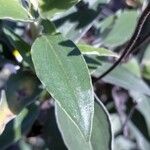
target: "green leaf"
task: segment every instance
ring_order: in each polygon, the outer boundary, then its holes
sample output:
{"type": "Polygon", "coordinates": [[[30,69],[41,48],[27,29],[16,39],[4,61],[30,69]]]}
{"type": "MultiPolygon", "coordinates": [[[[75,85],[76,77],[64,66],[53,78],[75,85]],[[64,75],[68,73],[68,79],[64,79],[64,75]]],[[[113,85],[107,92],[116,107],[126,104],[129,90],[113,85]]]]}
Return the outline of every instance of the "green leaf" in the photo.
{"type": "Polygon", "coordinates": [[[29,21],[29,19],[28,15],[29,15],[26,10],[22,7],[19,1],[20,0],[0,0],[0,19],[8,19],[22,21],[29,21]]]}
{"type": "Polygon", "coordinates": [[[108,56],[109,58],[109,56],[113,57],[117,57],[118,59],[118,55],[115,53],[104,48],[96,48],[90,45],[84,44],[78,44],[77,46],[83,54],[95,54],[101,56],[108,56]]]}
{"type": "Polygon", "coordinates": [[[14,114],[19,114],[22,109],[31,103],[36,100],[36,96],[39,94],[40,94],[41,89],[40,91],[39,86],[39,81],[35,75],[32,72],[28,71],[21,71],[16,74],[13,74],[9,79],[7,82],[6,87],[6,92],[7,102],[9,106],[9,107],[14,114]]]}
{"type": "Polygon", "coordinates": [[[33,104],[31,105],[27,108],[23,109],[19,115],[13,120],[7,124],[5,129],[2,135],[0,135],[0,149],[3,150],[7,148],[8,146],[22,138],[22,136],[26,135],[29,131],[32,126],[32,125],[37,117],[39,113],[39,110],[37,106],[33,104]]]}
{"type": "Polygon", "coordinates": [[[55,14],[59,12],[60,12],[64,11],[72,6],[78,2],[78,0],[60,0],[62,1],[58,0],[39,0],[40,15],[44,18],[51,19],[53,16],[55,14]]]}
{"type": "Polygon", "coordinates": [[[147,126],[148,130],[149,138],[150,136],[150,118],[148,114],[150,114],[150,97],[142,94],[138,92],[134,91],[130,91],[130,93],[129,93],[133,99],[137,102],[137,106],[136,109],[138,109],[144,117],[144,118],[146,121],[147,126]]]}
{"type": "Polygon", "coordinates": [[[137,21],[138,13],[135,11],[125,11],[121,13],[120,13],[114,25],[108,35],[104,40],[104,43],[111,46],[112,47],[114,47],[122,44],[128,40],[131,36],[135,28],[137,21]]]}
{"type": "Polygon", "coordinates": [[[111,149],[111,145],[112,139],[110,122],[108,116],[108,114],[102,103],[96,103],[95,101],[95,111],[94,115],[92,133],[91,138],[89,142],[86,142],[77,128],[73,123],[68,117],[62,109],[57,105],[55,105],[56,107],[56,111],[55,109],[57,120],[58,125],[63,137],[64,141],[68,148],[68,149],[73,150],[109,150],[111,149]]]}
{"type": "MultiPolygon", "coordinates": [[[[129,71],[129,67],[127,70],[127,68],[122,66],[119,66],[116,68],[102,79],[103,80],[108,83],[110,83],[116,85],[117,85],[124,88],[128,90],[132,90],[137,91],[140,93],[147,94],[145,95],[150,95],[150,89],[147,85],[141,78],[137,76],[131,71],[129,71]]],[[[97,69],[93,74],[95,77],[101,76],[99,75],[101,74],[108,69],[111,65],[107,63],[103,63],[104,64],[97,69]]]]}
{"type": "Polygon", "coordinates": [[[37,39],[33,45],[31,53],[37,76],[38,76],[41,81],[48,91],[62,108],[68,115],[78,127],[86,139],[89,140],[91,132],[92,123],[94,110],[94,98],[93,91],[89,74],[86,64],[80,52],[76,46],[70,41],[65,39],[60,35],[54,35],[50,36],[43,36],[37,39]]]}

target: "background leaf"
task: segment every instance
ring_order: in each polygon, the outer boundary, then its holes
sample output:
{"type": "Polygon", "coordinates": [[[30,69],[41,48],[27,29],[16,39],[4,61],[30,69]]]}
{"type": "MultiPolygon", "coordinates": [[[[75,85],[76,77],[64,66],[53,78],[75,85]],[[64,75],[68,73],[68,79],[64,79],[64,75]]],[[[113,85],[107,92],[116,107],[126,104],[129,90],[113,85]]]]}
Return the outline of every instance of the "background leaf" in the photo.
{"type": "Polygon", "coordinates": [[[18,114],[23,108],[30,104],[35,100],[37,95],[40,94],[39,81],[36,76],[29,71],[21,71],[16,74],[11,75],[9,79],[6,84],[6,90],[7,102],[11,110],[14,114],[18,114]]]}
{"type": "Polygon", "coordinates": [[[104,43],[111,46],[112,47],[116,47],[114,46],[120,45],[127,41],[131,36],[134,31],[137,21],[137,19],[138,15],[136,11],[125,11],[121,13],[119,13],[118,17],[115,22],[111,30],[107,36],[104,40],[104,43]],[[126,23],[127,22],[129,23],[126,23]]]}
{"type": "Polygon", "coordinates": [[[20,0],[0,0],[0,19],[8,19],[22,21],[29,21],[29,19],[28,15],[29,15],[26,10],[22,7],[19,1],[20,0]]]}
{"type": "Polygon", "coordinates": [[[39,3],[40,13],[43,18],[51,19],[53,16],[53,15],[57,13],[65,10],[72,6],[78,2],[78,0],[60,0],[62,1],[58,0],[39,0],[39,3]]]}
{"type": "MultiPolygon", "coordinates": [[[[101,80],[103,80],[108,83],[110,83],[124,88],[128,90],[134,90],[147,95],[150,95],[150,89],[146,83],[139,77],[135,75],[132,71],[129,71],[126,67],[120,66],[119,66],[116,68],[110,73],[101,80]]],[[[110,67],[111,65],[107,63],[103,63],[103,65],[101,66],[94,72],[93,73],[94,76],[97,77],[110,67]]]]}

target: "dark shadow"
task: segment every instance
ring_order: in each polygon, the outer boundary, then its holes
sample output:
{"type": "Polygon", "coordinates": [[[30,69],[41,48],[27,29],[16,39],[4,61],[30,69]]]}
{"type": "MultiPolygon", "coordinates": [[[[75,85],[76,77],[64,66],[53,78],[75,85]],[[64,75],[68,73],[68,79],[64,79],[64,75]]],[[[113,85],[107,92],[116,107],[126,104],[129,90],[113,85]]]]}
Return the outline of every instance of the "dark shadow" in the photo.
{"type": "Polygon", "coordinates": [[[63,41],[58,44],[65,47],[73,48],[73,50],[67,54],[69,55],[67,56],[77,56],[81,55],[80,51],[78,49],[75,44],[71,41],[69,40],[65,40],[67,41],[63,41]]]}
{"type": "Polygon", "coordinates": [[[11,121],[11,122],[7,124],[4,131],[0,136],[0,149],[4,150],[5,149],[13,143],[16,135],[15,136],[14,127],[14,121],[11,121]]]}
{"type": "MultiPolygon", "coordinates": [[[[108,146],[109,150],[113,149],[112,148],[112,136],[111,125],[109,123],[109,132],[111,135],[109,138],[109,145],[108,146]]],[[[99,100],[97,96],[95,96],[94,102],[98,104],[99,106],[99,108],[100,106],[102,110],[103,108],[104,113],[105,112],[104,108],[101,106],[100,102],[100,100],[102,104],[102,101],[100,99],[99,100]]],[[[105,114],[106,116],[107,121],[110,122],[109,118],[107,114],[105,114]]],[[[96,108],[96,105],[95,106],[96,108]]]]}
{"type": "Polygon", "coordinates": [[[131,119],[134,124],[139,130],[148,141],[150,142],[150,137],[148,129],[148,125],[146,123],[144,116],[137,110],[135,110],[133,116],[132,114],[132,118],[131,119]]]}
{"type": "Polygon", "coordinates": [[[28,111],[28,112],[25,117],[24,117],[22,121],[21,125],[20,129],[21,127],[21,133],[25,135],[26,134],[28,133],[31,128],[39,113],[38,107],[34,104],[32,104],[27,107],[28,111]],[[28,127],[30,128],[27,128],[28,127]]]}
{"type": "Polygon", "coordinates": [[[88,56],[89,55],[84,55],[84,58],[87,64],[91,64],[89,65],[93,66],[91,65],[96,66],[102,65],[100,62],[93,58],[88,56]]]}
{"type": "Polygon", "coordinates": [[[75,46],[75,44],[70,40],[65,40],[67,41],[63,41],[58,44],[65,47],[67,47],[74,48],[75,46]]]}
{"type": "Polygon", "coordinates": [[[81,55],[80,51],[78,50],[76,49],[78,48],[74,48],[69,54],[68,52],[68,56],[77,56],[81,55]]]}

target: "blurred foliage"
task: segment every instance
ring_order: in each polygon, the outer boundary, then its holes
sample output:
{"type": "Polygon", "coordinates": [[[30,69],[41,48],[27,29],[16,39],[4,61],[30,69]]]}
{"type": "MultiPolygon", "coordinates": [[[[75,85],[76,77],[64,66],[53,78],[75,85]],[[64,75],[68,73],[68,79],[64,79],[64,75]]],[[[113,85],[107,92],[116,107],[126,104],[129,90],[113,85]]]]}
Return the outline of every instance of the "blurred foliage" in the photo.
{"type": "MultiPolygon", "coordinates": [[[[105,0],[60,0],[39,0],[20,0],[0,0],[0,89],[1,93],[0,104],[0,150],[60,150],[75,149],[98,150],[102,149],[107,150],[150,150],[150,89],[150,47],[149,42],[150,28],[150,20],[149,18],[143,29],[137,47],[131,55],[132,58],[127,59],[121,63],[118,67],[102,79],[95,83],[96,79],[113,64],[127,44],[131,37],[135,29],[139,16],[142,12],[143,8],[150,2],[149,0],[113,0],[109,1],[105,0]],[[65,92],[62,91],[67,81],[72,86],[77,86],[79,91],[93,88],[97,96],[95,102],[95,110],[90,113],[86,102],[82,104],[84,111],[80,107],[80,99],[84,99],[80,93],[75,97],[76,101],[71,101],[70,95],[75,93],[73,88],[68,88],[65,92]],[[35,44],[41,35],[50,37],[51,45],[47,45],[46,41],[43,40],[41,45],[36,47],[31,46],[35,44]],[[88,114],[93,115],[94,120],[89,119],[87,132],[83,127],[87,120],[84,117],[88,114]],[[44,47],[54,46],[54,53],[49,57],[45,57],[49,54],[44,47]],[[51,64],[58,64],[60,59],[63,59],[65,72],[61,67],[59,69],[51,64]],[[76,43],[77,47],[67,42],[62,44],[64,36],[76,43]],[[35,52],[39,52],[40,55],[35,55],[33,61],[35,60],[39,63],[32,62],[33,48],[35,52]],[[89,75],[92,78],[93,86],[88,81],[89,75]],[[41,69],[40,78],[37,72],[36,68],[41,69]],[[49,81],[43,82],[43,76],[46,76],[49,81]],[[62,50],[72,51],[67,55],[62,50]],[[58,31],[63,35],[58,39],[58,31]],[[55,96],[52,91],[53,89],[59,97],[55,96]],[[65,104],[65,109],[61,103],[61,99],[65,104]],[[66,111],[70,108],[77,108],[73,110],[66,111]],[[83,57],[79,59],[80,51],[83,57]],[[78,117],[79,122],[73,121],[78,117]],[[63,74],[62,69],[66,75],[66,79],[63,74]],[[55,76],[51,71],[56,71],[55,76]],[[87,84],[83,89],[83,83],[87,84]],[[48,72],[42,70],[44,67],[48,72]],[[66,80],[69,76],[71,80],[66,80]],[[78,81],[82,80],[81,85],[78,81]],[[72,116],[76,113],[77,117],[72,116]],[[55,53],[58,53],[59,59],[55,53]],[[53,98],[56,98],[56,104],[53,98]],[[60,81],[55,83],[54,80],[60,81]],[[76,83],[72,84],[74,80],[76,83]],[[79,116],[81,113],[83,117],[79,116]],[[40,79],[43,84],[38,80],[40,79]],[[64,94],[66,99],[64,100],[64,94]]],[[[89,104],[91,99],[89,95],[89,104]]]]}

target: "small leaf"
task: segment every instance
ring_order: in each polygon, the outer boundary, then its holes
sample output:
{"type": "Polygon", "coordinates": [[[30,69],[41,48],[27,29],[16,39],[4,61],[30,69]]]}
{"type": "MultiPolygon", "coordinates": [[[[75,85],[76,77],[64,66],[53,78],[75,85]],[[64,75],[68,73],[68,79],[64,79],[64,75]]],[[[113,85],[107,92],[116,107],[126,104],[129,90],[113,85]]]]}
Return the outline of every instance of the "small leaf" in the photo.
{"type": "Polygon", "coordinates": [[[50,19],[54,16],[53,15],[59,12],[61,12],[69,8],[78,2],[78,0],[60,0],[62,1],[58,0],[39,0],[40,15],[44,18],[50,19]]]}
{"type": "Polygon", "coordinates": [[[92,46],[85,44],[78,44],[77,46],[83,54],[95,54],[101,56],[105,56],[110,57],[108,56],[114,57],[118,57],[116,58],[120,57],[115,53],[104,48],[96,48],[92,46]]]}
{"type": "Polygon", "coordinates": [[[91,131],[94,107],[94,98],[93,91],[89,74],[86,64],[80,52],[76,46],[70,41],[65,39],[60,35],[53,35],[51,36],[43,36],[37,39],[33,45],[31,53],[37,76],[38,76],[41,81],[48,91],[62,108],[68,115],[78,127],[86,139],[89,140],[91,131]]]}
{"type": "Polygon", "coordinates": [[[110,122],[108,116],[108,114],[102,103],[96,103],[95,101],[95,110],[93,124],[92,133],[91,138],[89,142],[86,142],[85,140],[80,133],[77,128],[73,123],[68,117],[64,111],[57,105],[55,105],[56,107],[55,111],[58,125],[63,137],[64,141],[68,148],[68,149],[73,150],[109,150],[111,149],[111,145],[112,139],[110,122]]]}
{"type": "Polygon", "coordinates": [[[19,1],[20,0],[0,0],[0,19],[8,19],[22,21],[29,21],[29,19],[28,15],[29,15],[26,10],[22,7],[19,1]]]}

